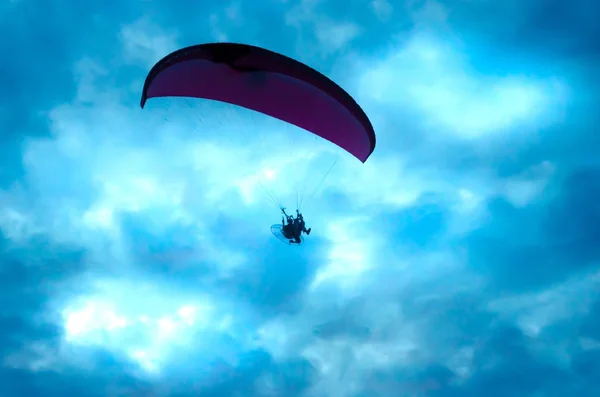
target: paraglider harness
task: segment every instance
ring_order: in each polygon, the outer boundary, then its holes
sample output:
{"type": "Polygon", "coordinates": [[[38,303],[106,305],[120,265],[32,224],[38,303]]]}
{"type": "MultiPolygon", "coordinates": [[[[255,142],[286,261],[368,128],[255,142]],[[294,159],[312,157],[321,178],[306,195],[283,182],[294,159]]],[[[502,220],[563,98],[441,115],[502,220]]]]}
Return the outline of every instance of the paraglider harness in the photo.
{"type": "Polygon", "coordinates": [[[297,208],[296,213],[296,217],[289,215],[285,212],[285,208],[281,208],[282,213],[286,218],[282,217],[282,228],[281,230],[284,237],[290,240],[290,243],[295,243],[299,244],[301,241],[300,237],[303,232],[309,236],[311,230],[309,227],[308,231],[305,226],[305,222],[302,215],[297,208]]]}

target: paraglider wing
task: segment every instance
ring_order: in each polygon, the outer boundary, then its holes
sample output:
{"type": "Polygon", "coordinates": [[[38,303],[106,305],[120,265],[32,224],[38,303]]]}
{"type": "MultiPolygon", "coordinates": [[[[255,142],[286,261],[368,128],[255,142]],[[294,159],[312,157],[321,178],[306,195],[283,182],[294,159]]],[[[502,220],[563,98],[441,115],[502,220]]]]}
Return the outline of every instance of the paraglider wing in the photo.
{"type": "Polygon", "coordinates": [[[142,109],[147,100],[154,97],[192,97],[216,100],[240,106],[263,113],[302,128],[334,143],[364,163],[375,148],[375,136],[373,128],[366,114],[350,95],[330,79],[306,65],[288,57],[259,47],[233,43],[209,43],[184,48],[170,54],[157,63],[148,74],[143,90],[141,102],[142,109]]]}

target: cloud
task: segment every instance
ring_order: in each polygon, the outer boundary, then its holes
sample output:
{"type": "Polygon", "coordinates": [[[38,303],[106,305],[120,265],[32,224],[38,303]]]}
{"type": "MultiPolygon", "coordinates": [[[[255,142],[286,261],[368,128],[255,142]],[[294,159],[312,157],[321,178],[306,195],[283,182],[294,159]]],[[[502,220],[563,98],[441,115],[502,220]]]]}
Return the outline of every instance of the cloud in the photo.
{"type": "Polygon", "coordinates": [[[318,51],[328,53],[340,51],[347,47],[361,32],[360,27],[354,23],[346,21],[338,20],[320,14],[318,10],[322,2],[313,0],[302,0],[298,5],[290,9],[286,15],[286,22],[295,27],[301,31],[308,30],[311,36],[315,38],[318,45],[318,51]]]}
{"type": "Polygon", "coordinates": [[[180,47],[177,43],[177,34],[174,32],[163,32],[160,27],[148,19],[143,18],[131,24],[126,25],[121,29],[120,38],[123,44],[123,52],[126,61],[139,62],[143,63],[145,66],[150,67],[167,54],[172,52],[180,47]]]}
{"type": "Polygon", "coordinates": [[[4,135],[0,199],[0,256],[1,343],[0,395],[234,396],[243,393],[259,396],[473,396],[594,396],[599,364],[597,207],[598,179],[596,126],[592,44],[584,33],[595,31],[588,18],[592,5],[533,4],[478,2],[349,3],[303,0],[296,2],[205,4],[176,10],[160,2],[143,2],[119,11],[108,3],[87,10],[61,6],[55,19],[38,20],[50,10],[37,9],[34,16],[16,3],[7,9],[22,16],[2,25],[1,32],[16,39],[8,50],[17,55],[1,66],[0,80],[6,87],[0,121],[4,135]],[[265,45],[306,62],[332,76],[362,104],[377,130],[378,147],[366,164],[360,164],[329,145],[285,124],[226,105],[182,99],[152,100],[144,110],[139,109],[140,88],[150,66],[175,48],[207,40],[233,40],[265,45]],[[302,247],[288,247],[270,236],[269,225],[280,223],[279,202],[292,211],[297,195],[305,197],[304,213],[313,231],[302,247]],[[553,11],[565,15],[554,24],[564,37],[555,41],[543,34],[553,11]],[[16,42],[32,43],[27,53],[16,42]]]}
{"type": "Polygon", "coordinates": [[[474,264],[482,264],[487,269],[496,273],[494,279],[501,286],[508,286],[512,289],[519,288],[530,288],[559,280],[571,273],[594,267],[597,257],[594,240],[597,208],[586,198],[593,197],[596,184],[594,175],[598,170],[583,169],[567,176],[562,189],[563,193],[548,203],[541,203],[518,209],[501,199],[492,201],[489,207],[492,223],[469,236],[470,250],[474,264]],[[519,233],[522,237],[517,241],[509,241],[502,236],[519,233]]]}
{"type": "Polygon", "coordinates": [[[565,100],[566,88],[558,81],[546,81],[519,76],[509,76],[505,77],[479,76],[465,64],[464,56],[459,50],[425,35],[415,35],[398,50],[393,50],[387,59],[380,61],[365,74],[361,83],[363,95],[387,106],[394,106],[406,108],[418,114],[424,122],[424,128],[446,131],[467,138],[484,136],[490,133],[524,127],[524,123],[549,122],[555,122],[565,100]]]}
{"type": "Polygon", "coordinates": [[[387,20],[393,12],[393,7],[388,1],[384,0],[372,0],[371,5],[373,11],[379,19],[383,20],[387,20]]]}

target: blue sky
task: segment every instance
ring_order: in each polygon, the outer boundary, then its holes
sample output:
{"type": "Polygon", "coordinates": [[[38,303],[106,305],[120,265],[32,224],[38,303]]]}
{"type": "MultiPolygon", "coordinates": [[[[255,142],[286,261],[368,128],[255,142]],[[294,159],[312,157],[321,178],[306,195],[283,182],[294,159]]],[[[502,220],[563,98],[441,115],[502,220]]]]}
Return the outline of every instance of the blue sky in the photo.
{"type": "Polygon", "coordinates": [[[2,135],[0,178],[0,396],[334,396],[537,397],[596,396],[600,374],[600,243],[598,103],[599,5],[592,1],[395,1],[283,0],[208,2],[129,1],[82,2],[13,0],[0,3],[0,30],[5,61],[0,66],[0,128],[2,135]],[[379,140],[375,153],[364,165],[334,148],[284,124],[228,106],[157,100],[141,111],[139,101],[144,76],[155,62],[178,47],[210,41],[237,41],[266,47],[304,61],[336,80],[354,96],[371,118],[379,140]],[[319,187],[306,204],[305,215],[313,232],[302,247],[287,247],[270,236],[269,226],[280,218],[263,188],[275,191],[286,206],[293,209],[297,187],[319,187]],[[333,158],[338,161],[323,185],[317,184],[333,158]]]}

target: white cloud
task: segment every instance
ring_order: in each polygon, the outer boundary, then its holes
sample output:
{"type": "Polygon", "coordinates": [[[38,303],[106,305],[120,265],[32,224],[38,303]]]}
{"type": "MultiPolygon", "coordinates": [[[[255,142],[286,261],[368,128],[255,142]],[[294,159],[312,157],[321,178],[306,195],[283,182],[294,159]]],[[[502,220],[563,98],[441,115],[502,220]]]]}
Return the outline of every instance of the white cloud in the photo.
{"type": "Polygon", "coordinates": [[[149,19],[145,17],[139,19],[133,23],[122,27],[119,37],[123,46],[123,58],[127,61],[141,64],[150,67],[163,57],[180,47],[178,43],[178,33],[171,31],[165,31],[158,25],[149,19]]]}
{"type": "Polygon", "coordinates": [[[523,208],[540,199],[540,195],[543,193],[545,188],[553,176],[555,170],[553,165],[547,161],[532,167],[519,176],[514,177],[509,180],[505,181],[500,190],[503,195],[508,198],[511,203],[517,207],[523,208]]]}
{"type": "MultiPolygon", "coordinates": [[[[300,4],[292,8],[286,13],[285,18],[287,24],[298,29],[302,32],[306,29],[318,42],[318,46],[312,46],[312,51],[320,52],[326,54],[341,51],[362,33],[361,28],[355,23],[351,21],[337,20],[323,15],[318,11],[318,7],[322,4],[320,0],[301,0],[300,4]]],[[[307,48],[305,52],[311,52],[307,48]]]]}
{"type": "Polygon", "coordinates": [[[41,232],[39,227],[34,220],[30,209],[27,209],[27,204],[16,200],[21,194],[18,193],[20,189],[14,188],[7,192],[0,192],[0,229],[5,237],[15,241],[25,241],[31,236],[41,232]]]}
{"type": "MultiPolygon", "coordinates": [[[[96,283],[89,295],[78,297],[67,303],[62,311],[67,342],[82,346],[91,345],[101,345],[110,350],[128,354],[145,369],[153,373],[159,373],[164,366],[169,364],[169,355],[180,347],[201,346],[202,342],[197,340],[198,335],[222,332],[227,333],[232,331],[231,336],[237,338],[235,329],[231,328],[232,321],[231,308],[225,301],[205,295],[185,293],[178,293],[165,286],[138,283],[134,285],[116,280],[107,279],[96,283]],[[132,301],[130,294],[132,286],[143,299],[132,301]]],[[[218,355],[217,346],[204,346],[206,356],[218,355]]]]}
{"type": "Polygon", "coordinates": [[[600,273],[596,272],[590,275],[574,277],[541,291],[518,294],[498,298],[488,302],[491,310],[498,313],[504,318],[510,321],[514,321],[526,333],[536,337],[542,329],[556,322],[566,320],[576,315],[583,315],[587,313],[589,308],[596,298],[596,294],[600,281],[600,273]]]}
{"type": "Polygon", "coordinates": [[[556,121],[560,116],[567,92],[564,83],[557,80],[543,80],[517,75],[502,77],[481,76],[468,64],[466,55],[450,45],[428,34],[415,33],[406,43],[393,48],[385,60],[377,60],[364,73],[361,79],[361,96],[388,106],[393,105],[410,110],[420,117],[420,124],[426,129],[443,133],[447,130],[465,139],[533,124],[539,125],[556,121]]]}
{"type": "Polygon", "coordinates": [[[235,2],[231,4],[225,9],[225,14],[228,20],[233,21],[240,21],[242,18],[241,7],[240,3],[235,2]]]}
{"type": "Polygon", "coordinates": [[[369,271],[374,264],[369,251],[372,246],[376,237],[372,236],[372,232],[370,229],[367,233],[359,226],[368,222],[369,217],[363,216],[348,217],[338,221],[333,221],[329,223],[327,233],[331,241],[332,246],[328,256],[328,261],[317,273],[310,288],[318,288],[321,283],[334,283],[343,289],[351,287],[363,281],[362,277],[365,272],[369,271]]]}
{"type": "Polygon", "coordinates": [[[228,36],[225,32],[221,26],[218,14],[211,14],[209,18],[209,22],[211,29],[211,35],[214,40],[218,42],[224,42],[228,41],[228,36]]]}
{"type": "Polygon", "coordinates": [[[314,29],[316,37],[323,49],[333,52],[342,50],[361,33],[361,29],[356,24],[349,22],[337,22],[330,20],[320,20],[314,22],[314,29]]]}
{"type": "Polygon", "coordinates": [[[386,106],[394,105],[410,110],[421,118],[421,124],[429,130],[448,131],[464,138],[478,137],[490,133],[535,123],[539,125],[560,120],[562,108],[567,92],[563,83],[555,80],[542,80],[515,75],[495,78],[480,76],[468,65],[464,54],[435,38],[418,34],[403,45],[392,50],[386,59],[379,61],[365,71],[361,80],[361,97],[368,98],[386,106]]]}
{"type": "Polygon", "coordinates": [[[212,39],[218,42],[222,42],[231,41],[232,27],[240,27],[244,25],[244,18],[241,11],[241,4],[238,2],[233,2],[222,11],[209,14],[209,20],[210,32],[212,39]]]}
{"type": "Polygon", "coordinates": [[[373,11],[378,18],[383,21],[387,21],[391,16],[393,11],[393,7],[389,1],[385,0],[373,0],[369,3],[373,11]]]}
{"type": "Polygon", "coordinates": [[[405,3],[407,13],[415,24],[417,30],[428,30],[445,27],[449,12],[448,8],[444,6],[441,2],[434,0],[427,0],[423,1],[419,0],[410,0],[405,3]]]}

